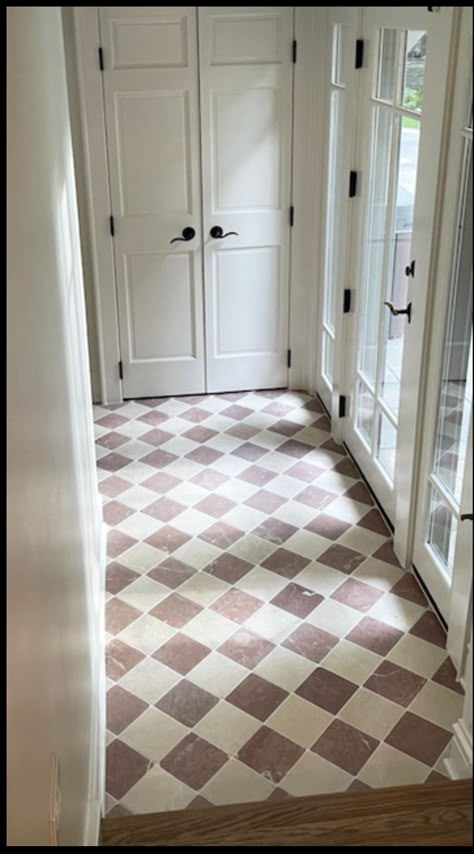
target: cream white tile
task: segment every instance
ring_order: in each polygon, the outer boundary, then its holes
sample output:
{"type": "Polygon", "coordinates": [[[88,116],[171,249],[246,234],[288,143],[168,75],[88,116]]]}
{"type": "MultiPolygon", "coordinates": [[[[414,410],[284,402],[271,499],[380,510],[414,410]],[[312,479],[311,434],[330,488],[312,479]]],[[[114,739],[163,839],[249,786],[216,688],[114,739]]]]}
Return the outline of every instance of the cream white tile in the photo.
{"type": "MultiPolygon", "coordinates": [[[[327,440],[328,436],[327,432],[308,426],[302,426],[303,429],[293,437],[298,441],[304,442],[313,448],[316,448],[327,440]]],[[[290,420],[295,421],[295,417],[290,417],[290,420]]]]}
{"type": "Polygon", "coordinates": [[[158,497],[157,493],[141,485],[135,485],[120,495],[118,499],[121,503],[135,510],[141,510],[156,501],[158,497]]]}
{"type": "Polygon", "coordinates": [[[279,433],[268,430],[263,430],[252,438],[252,442],[270,451],[278,448],[287,438],[287,437],[279,433]]]}
{"type": "Polygon", "coordinates": [[[273,415],[264,412],[261,410],[257,412],[254,412],[245,419],[245,423],[256,427],[263,431],[267,429],[275,423],[279,418],[273,415]]]}
{"type": "Polygon", "coordinates": [[[200,512],[193,507],[189,507],[172,520],[170,523],[180,530],[193,536],[193,537],[197,536],[209,527],[212,523],[209,516],[200,512]]]}
{"type": "MultiPolygon", "coordinates": [[[[149,408],[137,402],[132,401],[128,401],[122,405],[118,411],[120,415],[129,419],[134,419],[144,415],[149,412],[149,408]]],[[[152,429],[150,425],[148,429],[152,429]]]]}
{"type": "MultiPolygon", "coordinates": [[[[144,700],[150,704],[154,704],[157,700],[171,689],[182,677],[170,668],[156,661],[152,658],[146,658],[140,662],[120,680],[119,685],[128,691],[144,700]]],[[[157,648],[157,644],[152,651],[157,648]]]]}
{"type": "Polygon", "coordinates": [[[225,409],[230,405],[229,402],[221,398],[212,395],[207,397],[206,400],[200,403],[198,407],[202,408],[211,413],[218,413],[225,409]]]}
{"type": "Polygon", "coordinates": [[[267,517],[267,515],[257,510],[242,504],[240,504],[231,510],[222,517],[222,521],[237,528],[245,532],[249,532],[253,530],[263,522],[267,517]]]}
{"type": "MultiPolygon", "coordinates": [[[[168,418],[167,422],[163,422],[163,429],[175,435],[180,435],[188,431],[193,425],[192,423],[176,414],[168,418]]],[[[164,411],[162,406],[159,411],[164,411]]]]}
{"type": "Polygon", "coordinates": [[[236,583],[235,586],[244,591],[264,601],[270,600],[288,584],[288,579],[282,577],[261,567],[255,567],[236,583]]]}
{"type": "Polygon", "coordinates": [[[175,634],[175,629],[163,623],[147,614],[146,614],[124,629],[117,637],[119,640],[139,650],[146,655],[150,655],[175,634]]]}
{"type": "Polygon", "coordinates": [[[194,575],[179,587],[179,593],[205,607],[213,603],[219,597],[228,590],[230,585],[208,573],[200,572],[194,575]]]}
{"type": "Polygon", "coordinates": [[[265,638],[276,644],[280,643],[301,623],[300,618],[293,615],[282,609],[268,603],[263,606],[246,621],[245,626],[260,636],[265,638]]]}
{"type": "Polygon", "coordinates": [[[96,475],[98,483],[102,482],[104,480],[109,477],[110,477],[111,473],[110,472],[100,468],[96,468],[96,475]]]}
{"type": "Polygon", "coordinates": [[[93,404],[92,410],[93,412],[93,419],[96,420],[100,419],[109,414],[110,414],[109,410],[103,407],[98,404],[93,404]]]}
{"type": "MultiPolygon", "coordinates": [[[[369,556],[373,554],[379,547],[383,545],[387,538],[357,525],[354,525],[338,539],[338,543],[360,552],[365,555],[369,556]]],[[[397,568],[387,564],[392,570],[397,568]]],[[[398,571],[400,575],[404,571],[399,569],[398,571]]]]}
{"type": "Polygon", "coordinates": [[[340,638],[344,637],[361,619],[361,613],[344,604],[343,604],[329,598],[323,601],[306,619],[306,622],[333,634],[340,638]]]}
{"type": "MultiPolygon", "coordinates": [[[[293,525],[301,529],[317,515],[317,511],[313,508],[294,500],[289,500],[286,504],[276,510],[273,515],[277,518],[283,521],[293,525]]],[[[301,490],[305,488],[301,481],[301,490]]]]}
{"type": "Polygon", "coordinates": [[[138,420],[134,420],[126,423],[120,426],[120,432],[131,439],[139,438],[141,436],[152,429],[151,425],[138,420]]]}
{"type": "Polygon", "coordinates": [[[179,457],[183,457],[194,450],[198,447],[195,442],[183,436],[175,436],[161,445],[160,444],[160,449],[173,454],[179,457]]]}
{"type": "Polygon", "coordinates": [[[331,469],[340,462],[343,456],[319,447],[313,452],[305,457],[305,462],[309,461],[317,467],[325,469],[331,469]]]}
{"type": "Polygon", "coordinates": [[[138,540],[142,540],[150,536],[161,528],[164,523],[146,514],[137,511],[114,528],[138,540]]]}
{"type": "Polygon", "coordinates": [[[316,561],[302,570],[294,580],[299,584],[307,587],[327,597],[339,587],[349,577],[344,573],[338,571],[316,561]]]}
{"type": "Polygon", "coordinates": [[[159,765],[154,765],[122,799],[121,803],[134,814],[142,814],[159,811],[163,811],[184,809],[195,798],[196,792],[160,767],[159,765]]]}
{"type": "Polygon", "coordinates": [[[351,523],[356,524],[368,511],[370,509],[367,504],[364,504],[345,497],[340,497],[330,504],[330,514],[338,518],[351,523]]]}
{"type": "Polygon", "coordinates": [[[267,720],[265,724],[287,738],[305,748],[311,747],[331,722],[334,718],[331,714],[298,696],[291,694],[276,710],[267,720]]]}
{"type": "Polygon", "coordinates": [[[215,745],[230,756],[234,756],[239,750],[261,726],[261,722],[257,719],[222,699],[194,728],[194,732],[202,738],[215,745]]]}
{"type": "Polygon", "coordinates": [[[133,460],[126,466],[119,471],[119,476],[132,484],[137,484],[147,480],[156,473],[156,469],[147,464],[137,460],[133,460]]]}
{"type": "Polygon", "coordinates": [[[206,446],[226,454],[229,453],[241,445],[243,440],[227,433],[220,433],[206,441],[206,446]]]}
{"type": "Polygon", "coordinates": [[[405,634],[390,651],[387,656],[387,660],[392,661],[407,669],[412,671],[426,678],[430,679],[446,658],[446,651],[411,634],[405,634]]]}
{"type": "Polygon", "coordinates": [[[148,454],[152,453],[155,449],[153,446],[137,438],[130,441],[120,447],[119,452],[131,460],[139,460],[148,454]]]}
{"type": "MultiPolygon", "coordinates": [[[[203,423],[207,427],[219,433],[224,432],[234,425],[236,423],[235,419],[230,418],[220,413],[210,412],[208,418],[203,423]]],[[[229,407],[232,404],[228,403],[229,407]]]]}
{"type": "Polygon", "coordinates": [[[260,487],[254,485],[238,479],[234,478],[219,486],[215,491],[215,494],[223,495],[224,496],[235,502],[242,502],[258,491],[260,487]]]}
{"type": "Polygon", "coordinates": [[[343,639],[325,658],[322,665],[325,669],[329,670],[346,679],[360,685],[368,678],[384,659],[382,657],[351,642],[343,639]]]}
{"type": "Polygon", "coordinates": [[[147,576],[143,575],[117,594],[118,598],[137,608],[144,613],[149,611],[170,594],[169,588],[147,576]]]}
{"type": "Polygon", "coordinates": [[[390,593],[385,593],[367,613],[371,617],[386,623],[396,628],[405,632],[409,631],[420,618],[423,614],[425,610],[423,607],[390,593]]]}
{"type": "Polygon", "coordinates": [[[190,507],[199,501],[205,498],[209,495],[208,491],[191,482],[185,481],[175,487],[167,493],[167,497],[187,507],[190,507]]]}
{"type": "Polygon", "coordinates": [[[164,468],[165,473],[169,474],[182,480],[189,480],[196,475],[203,471],[203,466],[191,460],[182,458],[179,458],[164,468]]]}
{"type": "Polygon", "coordinates": [[[251,534],[247,534],[229,548],[229,552],[255,565],[259,564],[279,547],[275,544],[251,534]]]}
{"type": "MultiPolygon", "coordinates": [[[[222,554],[222,550],[218,549],[210,544],[197,538],[193,538],[178,549],[173,553],[173,557],[196,569],[200,570],[216,559],[222,554]]],[[[213,520],[209,516],[209,525],[213,525],[213,520]]]]}
{"type": "Polygon", "coordinates": [[[401,785],[409,785],[423,782],[426,778],[427,766],[415,759],[399,751],[385,743],[381,743],[376,749],[358,774],[358,778],[373,788],[380,788],[401,785]]]}
{"type": "Polygon", "coordinates": [[[221,645],[230,635],[235,633],[237,626],[233,621],[229,620],[218,613],[210,610],[204,610],[183,627],[182,632],[188,636],[210,648],[214,648],[221,645]]]}
{"type": "Polygon", "coordinates": [[[428,681],[415,698],[409,707],[409,711],[422,717],[426,718],[432,722],[452,732],[452,726],[462,715],[464,701],[464,697],[449,689],[432,681],[428,681]]]}
{"type": "MultiPolygon", "coordinates": [[[[97,461],[101,459],[111,453],[110,449],[101,446],[96,444],[94,448],[95,452],[95,457],[97,461]]],[[[109,476],[114,473],[113,472],[107,471],[107,473],[109,476]]]]}
{"type": "Polygon", "coordinates": [[[240,473],[251,464],[250,462],[234,455],[228,454],[218,459],[212,464],[212,468],[222,473],[230,476],[234,476],[240,473]]]}
{"type": "Polygon", "coordinates": [[[119,803],[117,800],[106,793],[105,798],[105,815],[106,815],[119,803]]]}
{"type": "Polygon", "coordinates": [[[108,730],[106,730],[106,746],[107,746],[116,738],[115,734],[114,734],[108,730]]]}
{"type": "Polygon", "coordinates": [[[226,697],[241,681],[249,675],[248,669],[217,652],[213,651],[187,674],[187,679],[206,690],[215,696],[222,698],[226,697]]]}
{"type": "Polygon", "coordinates": [[[289,499],[292,498],[302,490],[302,482],[292,477],[290,477],[282,473],[271,480],[268,485],[268,489],[277,494],[289,499]]]}
{"type": "Polygon", "coordinates": [[[142,715],[125,729],[119,736],[122,741],[146,758],[159,763],[189,732],[188,728],[163,712],[153,707],[149,707],[142,715]]]}
{"type": "Polygon", "coordinates": [[[334,792],[345,791],[353,780],[352,776],[343,770],[314,753],[307,751],[288,772],[278,785],[293,796],[302,796],[316,794],[326,794],[334,792]]]}
{"type": "Polygon", "coordinates": [[[315,561],[328,547],[328,540],[307,530],[299,530],[285,541],[283,547],[287,549],[315,561]]]}
{"type": "Polygon", "coordinates": [[[267,799],[274,787],[264,776],[257,773],[236,759],[230,759],[201,790],[200,794],[216,805],[233,804],[256,801],[263,801],[267,799]]]}
{"type": "MultiPolygon", "coordinates": [[[[283,394],[279,397],[277,402],[286,405],[293,406],[294,408],[301,407],[311,399],[311,395],[304,392],[288,390],[283,394]]],[[[313,415],[312,421],[318,416],[313,415]]]]}
{"type": "MultiPolygon", "coordinates": [[[[177,400],[176,398],[172,398],[164,403],[160,404],[159,408],[159,412],[164,413],[170,417],[175,416],[179,416],[183,412],[190,408],[190,404],[183,401],[177,400]]],[[[186,423],[190,423],[188,420],[186,423]]]]}
{"type": "Polygon", "coordinates": [[[338,718],[381,741],[388,735],[405,711],[402,707],[362,687],[352,696],[339,713],[338,718]]]}
{"type": "Polygon", "coordinates": [[[94,437],[96,439],[98,439],[109,432],[110,432],[110,428],[108,428],[102,425],[96,424],[93,425],[94,437]]]}
{"type": "Polygon", "coordinates": [[[293,692],[310,674],[314,670],[316,665],[303,657],[293,652],[282,647],[277,647],[254,668],[255,673],[289,692],[293,692]]]}
{"type": "Polygon", "coordinates": [[[319,476],[315,485],[319,488],[324,489],[337,495],[341,495],[353,486],[355,481],[353,479],[336,472],[330,470],[319,476]]]}
{"type": "Polygon", "coordinates": [[[238,403],[240,403],[250,409],[254,412],[257,412],[266,407],[272,401],[265,397],[260,395],[255,392],[250,392],[238,403]]]}
{"type": "MultiPolygon", "coordinates": [[[[351,575],[351,577],[388,592],[392,587],[401,577],[405,571],[389,564],[372,557],[368,557],[351,575]]],[[[340,538],[337,543],[342,543],[344,538],[340,538]]],[[[354,548],[355,546],[348,546],[354,548]]]]}
{"type": "Polygon", "coordinates": [[[166,552],[157,549],[144,542],[139,542],[120,555],[120,562],[128,567],[140,573],[146,573],[156,566],[168,556],[166,552]]]}
{"type": "Polygon", "coordinates": [[[271,451],[263,458],[265,462],[261,464],[268,469],[280,473],[284,472],[296,462],[295,458],[292,457],[287,454],[278,452],[278,450],[271,451]]]}

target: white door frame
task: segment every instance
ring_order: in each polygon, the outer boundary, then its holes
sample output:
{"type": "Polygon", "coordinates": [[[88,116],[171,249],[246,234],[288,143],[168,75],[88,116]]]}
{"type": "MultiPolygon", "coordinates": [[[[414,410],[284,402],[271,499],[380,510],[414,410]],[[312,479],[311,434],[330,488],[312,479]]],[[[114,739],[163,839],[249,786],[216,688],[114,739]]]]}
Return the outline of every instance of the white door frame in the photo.
{"type": "MultiPolygon", "coordinates": [[[[324,44],[326,10],[318,7],[295,7],[295,36],[298,46],[294,80],[293,167],[293,202],[295,209],[295,224],[291,237],[289,346],[292,354],[289,382],[291,388],[314,387],[312,350],[306,346],[307,340],[313,344],[317,300],[316,262],[319,246],[319,210],[315,218],[314,201],[321,179],[318,155],[321,126],[321,92],[315,83],[321,75],[321,48],[324,44]]],[[[78,89],[81,114],[81,145],[83,152],[88,210],[81,212],[88,226],[93,262],[93,290],[97,314],[97,331],[100,369],[101,403],[122,403],[122,384],[119,374],[120,348],[113,248],[109,225],[111,209],[105,120],[99,55],[100,39],[98,7],[73,7],[78,89]]]]}

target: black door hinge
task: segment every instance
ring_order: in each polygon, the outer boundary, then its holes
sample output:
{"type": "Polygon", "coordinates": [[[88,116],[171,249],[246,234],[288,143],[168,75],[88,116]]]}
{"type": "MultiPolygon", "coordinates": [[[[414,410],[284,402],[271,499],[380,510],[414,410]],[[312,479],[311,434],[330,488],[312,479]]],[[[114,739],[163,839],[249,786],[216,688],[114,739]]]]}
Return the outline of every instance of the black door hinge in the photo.
{"type": "Polygon", "coordinates": [[[122,381],[123,379],[123,362],[121,361],[120,360],[118,364],[119,368],[119,376],[122,381]]]}
{"type": "Polygon", "coordinates": [[[291,351],[292,350],[288,349],[287,354],[287,367],[290,368],[291,366],[291,351]]]}
{"type": "Polygon", "coordinates": [[[292,61],[295,65],[297,61],[297,41],[293,39],[292,48],[292,61]]]}
{"type": "Polygon", "coordinates": [[[340,418],[345,417],[346,415],[346,406],[347,400],[346,396],[340,394],[339,399],[339,411],[338,413],[340,418]]]}
{"type": "Polygon", "coordinates": [[[356,196],[357,188],[357,172],[352,170],[350,171],[349,186],[349,197],[352,198],[356,196]]]}
{"type": "Polygon", "coordinates": [[[114,217],[111,215],[109,219],[110,225],[110,232],[111,236],[114,236],[115,232],[114,221],[114,217]]]}
{"type": "Polygon", "coordinates": [[[102,72],[104,69],[104,65],[103,48],[99,46],[98,50],[99,62],[99,67],[102,72]]]}
{"type": "Polygon", "coordinates": [[[362,68],[363,64],[364,54],[364,41],[361,39],[356,39],[355,63],[355,68],[358,69],[362,68]]]}
{"type": "Polygon", "coordinates": [[[293,227],[294,225],[294,207],[295,206],[291,205],[289,215],[290,227],[293,227]]]}
{"type": "Polygon", "coordinates": [[[343,306],[343,313],[345,314],[350,312],[351,308],[351,290],[349,289],[344,289],[343,306]]]}

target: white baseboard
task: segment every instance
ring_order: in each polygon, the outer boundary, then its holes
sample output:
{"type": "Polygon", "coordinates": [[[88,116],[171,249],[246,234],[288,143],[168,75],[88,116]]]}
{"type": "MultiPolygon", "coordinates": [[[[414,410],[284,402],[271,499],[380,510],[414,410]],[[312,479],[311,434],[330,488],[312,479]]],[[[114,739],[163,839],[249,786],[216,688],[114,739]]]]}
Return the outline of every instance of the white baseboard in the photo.
{"type": "Polygon", "coordinates": [[[465,724],[464,719],[460,719],[453,725],[453,738],[448,756],[444,760],[444,764],[449,777],[453,780],[462,779],[472,777],[473,773],[473,769],[472,764],[473,760],[472,749],[472,734],[465,724]]]}
{"type": "Polygon", "coordinates": [[[100,839],[100,830],[102,815],[102,810],[100,801],[97,800],[89,802],[88,807],[86,821],[86,826],[84,846],[89,847],[99,847],[100,839]]]}

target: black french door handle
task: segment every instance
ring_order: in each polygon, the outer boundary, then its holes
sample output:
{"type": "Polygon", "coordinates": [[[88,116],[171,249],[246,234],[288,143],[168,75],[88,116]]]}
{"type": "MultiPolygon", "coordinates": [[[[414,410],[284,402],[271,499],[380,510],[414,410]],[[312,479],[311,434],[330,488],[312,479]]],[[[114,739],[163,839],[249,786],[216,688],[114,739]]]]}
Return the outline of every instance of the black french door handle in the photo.
{"type": "Polygon", "coordinates": [[[462,521],[468,520],[473,521],[473,515],[472,513],[470,514],[461,514],[460,519],[462,521]]]}
{"type": "Polygon", "coordinates": [[[186,242],[192,240],[195,236],[196,233],[194,227],[185,227],[182,232],[182,236],[173,238],[170,242],[171,245],[175,242],[183,241],[186,242]]]}
{"type": "Polygon", "coordinates": [[[399,309],[395,308],[392,302],[386,301],[383,303],[388,307],[390,311],[393,316],[403,315],[407,315],[409,324],[411,321],[411,315],[412,303],[410,302],[405,309],[399,309]]]}
{"type": "Polygon", "coordinates": [[[238,233],[234,231],[229,231],[231,232],[224,233],[222,227],[218,226],[213,226],[210,230],[210,236],[215,239],[222,239],[232,235],[238,236],[238,233]]]}

